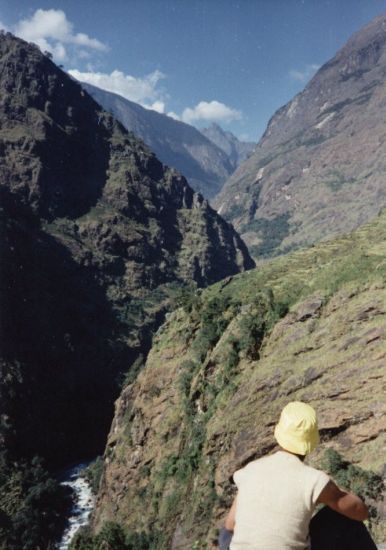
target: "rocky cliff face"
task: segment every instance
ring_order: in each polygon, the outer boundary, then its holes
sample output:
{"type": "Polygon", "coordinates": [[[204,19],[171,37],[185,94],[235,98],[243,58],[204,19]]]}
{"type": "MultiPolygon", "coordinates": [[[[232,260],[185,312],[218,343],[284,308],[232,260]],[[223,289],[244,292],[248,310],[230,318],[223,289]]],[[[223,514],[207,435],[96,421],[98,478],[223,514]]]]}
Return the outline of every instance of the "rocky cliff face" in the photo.
{"type": "MultiPolygon", "coordinates": [[[[293,400],[309,401],[318,411],[322,444],[309,460],[318,467],[325,448],[333,447],[349,460],[362,467],[384,472],[385,389],[386,323],[386,219],[384,215],[351,235],[273,260],[250,272],[230,278],[186,299],[184,306],[170,315],[166,323],[157,333],[145,367],[135,383],[126,387],[116,404],[116,411],[105,454],[105,464],[93,525],[97,532],[106,520],[118,521],[128,532],[147,533],[154,547],[160,549],[215,548],[216,528],[220,526],[233,497],[232,474],[245,463],[275,449],[273,427],[284,404],[293,400]]],[[[378,540],[385,540],[385,523],[378,525],[378,540]]]]}
{"type": "Polygon", "coordinates": [[[225,151],[214,142],[201,133],[194,127],[152,110],[147,109],[116,94],[102,90],[86,83],[82,83],[82,87],[107,111],[112,113],[125,127],[146,143],[162,162],[177,169],[185,176],[192,187],[206,198],[211,198],[219,192],[222,186],[235,168],[233,161],[225,151]]]}
{"type": "Polygon", "coordinates": [[[251,155],[257,145],[252,142],[247,142],[241,141],[229,131],[224,131],[220,126],[213,122],[208,128],[200,129],[201,133],[226,153],[232,165],[233,171],[245,160],[251,155]]]}
{"type": "Polygon", "coordinates": [[[233,222],[255,254],[272,255],[352,229],[372,218],[386,202],[384,157],[386,149],[384,126],[386,47],[386,15],[377,18],[353,36],[337,55],[322,67],[302,92],[275,113],[253,155],[232,175],[215,202],[219,212],[233,222]]]}
{"type": "Polygon", "coordinates": [[[117,373],[127,370],[136,353],[148,346],[151,332],[162,318],[173,285],[190,282],[203,286],[254,265],[243,243],[234,230],[215,213],[201,196],[194,193],[182,176],[161,164],[152,152],[99,106],[80,86],[52,63],[38,48],[8,34],[0,36],[0,84],[3,91],[0,102],[1,139],[0,182],[2,201],[1,221],[3,230],[1,284],[3,380],[7,406],[2,402],[2,426],[6,432],[2,437],[13,442],[14,448],[29,454],[39,453],[56,460],[64,461],[86,450],[89,433],[95,432],[91,452],[102,443],[117,373]],[[23,398],[17,403],[15,388],[23,385],[23,398]],[[26,408],[29,412],[28,421],[24,419],[26,408]]]}

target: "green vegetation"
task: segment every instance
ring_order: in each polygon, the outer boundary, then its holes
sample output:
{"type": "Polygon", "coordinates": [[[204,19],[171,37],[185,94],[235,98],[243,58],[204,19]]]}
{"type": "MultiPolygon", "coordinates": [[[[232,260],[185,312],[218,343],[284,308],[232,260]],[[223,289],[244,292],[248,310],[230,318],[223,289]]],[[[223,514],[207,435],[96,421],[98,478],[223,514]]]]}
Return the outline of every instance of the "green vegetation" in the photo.
{"type": "Polygon", "coordinates": [[[290,229],[289,221],[290,217],[289,211],[271,219],[261,218],[256,219],[249,223],[242,226],[240,230],[241,233],[254,232],[261,236],[262,242],[258,245],[250,247],[251,254],[255,257],[268,257],[273,255],[273,254],[285,238],[289,235],[290,229]]]}
{"type": "Polygon", "coordinates": [[[370,517],[370,522],[375,524],[379,522],[380,518],[378,510],[375,505],[383,500],[383,493],[384,485],[382,476],[372,471],[366,470],[354,465],[347,461],[336,451],[332,449],[327,449],[324,454],[322,465],[323,469],[328,472],[339,486],[360,496],[366,502],[369,507],[370,517]]]}
{"type": "Polygon", "coordinates": [[[332,170],[327,177],[330,178],[323,183],[327,186],[334,192],[336,192],[346,185],[355,183],[357,181],[353,178],[347,178],[338,170],[332,170]]]}
{"type": "Polygon", "coordinates": [[[287,313],[289,307],[284,303],[275,303],[272,291],[268,290],[267,295],[269,306],[261,300],[262,293],[257,295],[253,305],[254,306],[249,313],[243,315],[238,325],[239,336],[234,343],[238,350],[244,353],[249,359],[256,360],[259,358],[259,349],[265,335],[278,320],[287,313]]]}
{"type": "Polygon", "coordinates": [[[236,204],[232,204],[230,208],[225,212],[223,216],[226,221],[231,222],[235,219],[239,217],[242,217],[245,213],[245,207],[242,205],[236,204]]]}
{"type": "MultiPolygon", "coordinates": [[[[204,450],[208,440],[208,425],[216,414],[232,397],[239,386],[242,376],[239,366],[241,360],[256,361],[256,371],[259,367],[260,350],[264,338],[293,305],[318,291],[323,297],[323,304],[344,287],[354,288],[358,285],[371,285],[371,281],[386,277],[386,264],[383,260],[386,251],[382,240],[386,226],[386,216],[382,216],[367,226],[349,236],[302,250],[262,265],[258,269],[234,277],[229,284],[218,283],[200,293],[186,299],[184,308],[191,321],[187,323],[198,327],[194,335],[188,343],[190,360],[182,362],[178,384],[182,396],[184,443],[179,448],[179,453],[168,457],[162,466],[160,474],[165,488],[171,489],[170,482],[178,478],[178,490],[174,497],[181,502],[189,493],[191,521],[193,525],[200,522],[199,513],[207,514],[203,524],[209,525],[211,514],[218,501],[215,490],[209,490],[214,478],[216,455],[207,455],[204,450]],[[206,491],[194,489],[194,480],[207,479],[206,491]]],[[[378,483],[379,476],[375,478],[370,474],[364,475],[361,469],[351,466],[348,473],[353,476],[351,488],[356,491],[360,476],[366,485],[366,494],[375,496],[370,491],[370,486],[378,483]]]]}
{"type": "Polygon", "coordinates": [[[198,310],[201,306],[200,297],[197,291],[196,286],[192,285],[184,285],[176,290],[172,299],[172,304],[175,308],[182,307],[186,313],[190,313],[194,310],[198,310]]]}
{"type": "Polygon", "coordinates": [[[131,365],[127,372],[120,377],[120,381],[119,385],[120,385],[122,389],[131,384],[135,381],[139,373],[145,364],[145,360],[143,354],[139,354],[138,356],[131,365]]]}
{"type": "MultiPolygon", "coordinates": [[[[369,284],[373,280],[386,277],[386,264],[385,260],[386,250],[383,239],[386,229],[386,214],[382,214],[371,223],[352,233],[352,234],[311,246],[262,264],[255,270],[234,277],[231,283],[220,292],[225,296],[231,296],[243,304],[248,304],[253,300],[257,290],[272,289],[276,302],[287,304],[288,307],[315,292],[330,296],[345,284],[369,284]]],[[[202,300],[207,301],[218,294],[222,283],[218,283],[203,291],[202,300]]]]}
{"type": "Polygon", "coordinates": [[[180,502],[189,496],[192,504],[188,521],[192,525],[205,521],[209,518],[218,499],[215,489],[214,475],[215,465],[211,459],[203,460],[203,451],[207,436],[207,426],[220,404],[234,393],[238,386],[238,367],[241,357],[253,360],[257,358],[264,337],[277,321],[287,310],[287,305],[275,303],[273,292],[266,290],[261,292],[257,292],[248,307],[242,311],[240,301],[222,293],[204,301],[200,295],[192,296],[184,295],[184,303],[191,320],[197,327],[190,343],[191,359],[182,362],[177,383],[181,399],[181,418],[179,430],[180,442],[178,452],[167,455],[158,468],[152,472],[150,489],[155,514],[162,529],[168,530],[180,502]],[[194,487],[193,480],[201,477],[209,480],[204,486],[194,487]],[[208,358],[219,344],[221,350],[218,360],[208,358]],[[231,325],[235,325],[234,333],[223,340],[222,336],[231,325]]]}
{"type": "MultiPolygon", "coordinates": [[[[341,287],[354,282],[368,282],[370,272],[375,277],[381,275],[375,237],[371,239],[374,249],[360,246],[363,233],[359,233],[350,238],[343,237],[339,242],[321,244],[262,265],[257,270],[234,277],[230,284],[224,286],[221,282],[201,292],[185,289],[178,302],[190,320],[187,325],[195,328],[189,339],[190,358],[181,362],[178,386],[181,396],[180,444],[178,452],[169,454],[152,474],[150,492],[153,496],[153,505],[161,526],[170,525],[180,502],[189,496],[192,502],[190,523],[200,522],[200,516],[206,516],[206,525],[218,499],[214,487],[214,463],[210,458],[203,462],[204,450],[207,439],[207,426],[220,406],[234,394],[240,382],[239,363],[242,358],[257,362],[263,339],[294,303],[318,290],[328,299],[341,287]],[[206,486],[194,489],[193,483],[195,479],[208,479],[206,486]],[[169,496],[163,504],[163,493],[169,496]],[[352,238],[358,241],[353,247],[352,238]]],[[[379,237],[383,229],[373,227],[373,234],[379,237]]],[[[378,222],[383,226],[386,221],[386,217],[378,222]]]]}
{"type": "Polygon", "coordinates": [[[44,468],[40,459],[35,458],[29,462],[18,462],[10,461],[3,452],[0,457],[0,547],[9,550],[30,550],[54,548],[54,544],[64,528],[64,517],[71,504],[71,492],[69,488],[61,486],[57,481],[52,478],[44,468]]]}
{"type": "MultiPolygon", "coordinates": [[[[270,437],[275,416],[286,401],[299,398],[313,402],[333,418],[336,410],[338,428],[345,432],[345,422],[340,423],[338,411],[357,418],[359,423],[368,406],[368,397],[379,382],[384,345],[378,331],[384,324],[383,300],[386,277],[386,213],[354,233],[261,264],[258,268],[222,281],[203,290],[184,289],[176,299],[180,308],[169,316],[167,322],[156,335],[143,380],[137,394],[139,406],[127,409],[127,420],[123,421],[114,441],[116,452],[125,457],[134,450],[126,441],[126,425],[139,417],[141,422],[151,416],[154,409],[163,421],[149,430],[141,462],[129,470],[141,490],[128,490],[127,501],[123,495],[117,520],[141,531],[164,533],[164,541],[154,538],[156,550],[168,548],[177,528],[188,549],[194,543],[198,549],[210,546],[216,535],[214,526],[232,499],[230,478],[234,469],[261,451],[266,453],[272,444],[270,437]],[[156,379],[159,393],[153,402],[148,393],[156,379]],[[367,354],[362,352],[368,338],[372,338],[367,354]],[[333,397],[341,392],[346,396],[341,400],[333,397]],[[369,321],[362,321],[369,311],[369,321]],[[364,385],[364,372],[369,375],[364,385]]],[[[340,484],[340,476],[344,476],[351,488],[368,498],[372,507],[379,499],[379,476],[339,459],[339,476],[333,459],[326,467],[340,484]]],[[[375,438],[355,446],[356,460],[373,467],[382,467],[376,426],[371,424],[375,438]],[[365,454],[371,449],[370,460],[365,454]]],[[[347,436],[351,437],[357,425],[353,423],[347,436]]],[[[312,460],[319,461],[318,450],[312,460]]],[[[107,515],[112,512],[106,504],[107,515]]]]}
{"type": "Polygon", "coordinates": [[[84,476],[90,485],[92,492],[96,495],[98,491],[103,470],[104,462],[102,457],[98,456],[84,471],[84,476]]]}
{"type": "Polygon", "coordinates": [[[144,533],[133,533],[125,531],[119,524],[112,522],[106,522],[98,535],[93,536],[87,528],[80,529],[70,544],[70,550],[154,550],[159,547],[160,535],[151,535],[144,533]]]}

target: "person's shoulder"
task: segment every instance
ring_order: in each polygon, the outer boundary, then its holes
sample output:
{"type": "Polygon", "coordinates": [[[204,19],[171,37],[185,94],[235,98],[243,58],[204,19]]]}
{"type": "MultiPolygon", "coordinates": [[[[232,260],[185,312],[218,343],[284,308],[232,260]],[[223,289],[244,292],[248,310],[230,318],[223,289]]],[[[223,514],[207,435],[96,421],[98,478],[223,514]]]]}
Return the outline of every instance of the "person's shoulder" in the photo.
{"type": "Polygon", "coordinates": [[[247,476],[257,470],[258,470],[274,460],[275,453],[274,454],[266,455],[259,458],[251,461],[241,468],[236,471],[233,476],[234,480],[237,485],[237,480],[243,479],[243,476],[247,476]]]}
{"type": "Polygon", "coordinates": [[[275,454],[270,454],[262,456],[256,459],[249,462],[245,465],[243,469],[247,469],[251,470],[262,467],[271,462],[274,461],[277,453],[273,453],[275,454]]]}
{"type": "Polygon", "coordinates": [[[319,479],[326,480],[326,482],[330,479],[328,475],[322,470],[316,468],[312,466],[302,463],[303,469],[304,474],[308,477],[312,479],[319,479]]]}

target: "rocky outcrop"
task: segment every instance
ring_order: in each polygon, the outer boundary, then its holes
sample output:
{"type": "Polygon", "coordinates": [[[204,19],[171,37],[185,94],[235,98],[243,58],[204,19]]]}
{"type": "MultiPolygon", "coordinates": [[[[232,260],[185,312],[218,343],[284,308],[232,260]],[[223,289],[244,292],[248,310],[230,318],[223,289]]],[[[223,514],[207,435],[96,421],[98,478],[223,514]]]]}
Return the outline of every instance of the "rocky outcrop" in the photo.
{"type": "Polygon", "coordinates": [[[89,452],[101,447],[111,412],[112,399],[117,390],[116,377],[127,369],[138,352],[148,349],[152,331],[162,320],[175,285],[192,283],[203,286],[253,266],[245,246],[232,227],[222,220],[201,196],[194,193],[182,176],[161,164],[152,152],[98,105],[86,92],[35,47],[6,33],[0,36],[0,84],[3,91],[0,102],[1,141],[0,160],[0,188],[2,195],[2,225],[5,237],[2,243],[1,300],[2,317],[1,338],[8,338],[1,351],[4,364],[3,390],[8,397],[1,411],[5,437],[22,454],[41,454],[55,461],[66,461],[86,450],[89,434],[95,432],[89,452]],[[30,410],[28,421],[23,424],[23,411],[30,410]],[[15,390],[20,383],[24,389],[19,396],[15,390]]]}
{"type": "MultiPolygon", "coordinates": [[[[384,474],[385,413],[386,301],[386,248],[385,244],[386,218],[384,214],[370,225],[351,235],[265,263],[260,268],[222,282],[187,300],[182,308],[172,313],[156,335],[145,367],[135,383],[126,387],[116,404],[115,416],[105,452],[105,466],[93,522],[97,532],[106,520],[118,521],[128,532],[150,533],[158,549],[216,548],[216,529],[221,525],[234,493],[231,474],[245,463],[274,450],[273,428],[283,405],[292,400],[303,400],[311,403],[318,411],[322,444],[309,460],[318,467],[324,450],[332,446],[351,462],[384,474]]],[[[385,540],[385,524],[380,522],[377,533],[380,541],[385,540]]]]}
{"type": "Polygon", "coordinates": [[[204,128],[199,131],[206,137],[226,153],[231,163],[234,170],[245,160],[252,154],[256,146],[256,144],[252,142],[247,142],[241,141],[229,131],[224,131],[217,123],[212,123],[208,128],[204,128]]]}
{"type": "Polygon", "coordinates": [[[234,223],[255,255],[274,255],[354,228],[372,219],[386,203],[383,160],[385,153],[384,121],[386,48],[386,15],[381,15],[354,35],[335,57],[322,66],[303,91],[274,114],[253,155],[232,175],[215,201],[218,212],[234,223]]]}
{"type": "Polygon", "coordinates": [[[192,126],[155,111],[147,109],[114,93],[108,92],[86,83],[81,83],[83,87],[106,111],[110,112],[130,131],[136,136],[144,141],[162,162],[180,171],[187,179],[192,188],[201,193],[206,198],[210,199],[220,191],[222,186],[235,168],[233,160],[223,149],[192,126]]]}

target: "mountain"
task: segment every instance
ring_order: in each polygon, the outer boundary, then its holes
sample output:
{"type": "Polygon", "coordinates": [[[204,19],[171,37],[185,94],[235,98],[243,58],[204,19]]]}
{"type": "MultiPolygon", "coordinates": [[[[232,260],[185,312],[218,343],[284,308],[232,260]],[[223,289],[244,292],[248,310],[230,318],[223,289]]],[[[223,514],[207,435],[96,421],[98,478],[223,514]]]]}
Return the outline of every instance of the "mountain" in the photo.
{"type": "Polygon", "coordinates": [[[254,255],[270,255],[284,252],[354,228],[373,218],[386,203],[385,170],[384,159],[386,152],[384,104],[386,100],[386,15],[381,15],[355,34],[337,54],[319,70],[302,92],[274,114],[253,155],[238,168],[225,185],[214,203],[220,213],[233,223],[243,236],[254,255]]]}
{"type": "Polygon", "coordinates": [[[0,180],[1,201],[0,220],[2,234],[0,285],[1,321],[1,407],[0,443],[17,457],[41,455],[57,466],[102,449],[111,418],[113,400],[118,393],[117,377],[128,370],[134,359],[149,348],[152,333],[161,321],[178,286],[190,283],[203,286],[254,266],[245,246],[232,227],[222,220],[201,196],[194,193],[182,176],[162,164],[148,148],[95,102],[83,89],[35,46],[5,33],[0,35],[0,119],[1,133],[0,180]]]}
{"type": "Polygon", "coordinates": [[[211,198],[219,192],[223,184],[235,168],[225,152],[200,133],[196,128],[165,115],[145,108],[116,94],[105,91],[86,83],[81,83],[83,88],[107,111],[111,113],[130,131],[145,142],[163,163],[177,169],[185,176],[192,187],[206,198],[211,198]]]}
{"type": "Polygon", "coordinates": [[[0,233],[0,546],[10,548],[51,548],[63,525],[63,512],[68,504],[68,494],[47,474],[62,466],[101,453],[113,414],[113,401],[118,396],[123,376],[134,378],[150,345],[153,334],[183,287],[193,285],[201,287],[254,266],[245,246],[237,234],[175,170],[164,166],[146,146],[100,106],[73,80],[36,47],[8,34],[0,33],[0,134],[0,233]]]}
{"type": "Polygon", "coordinates": [[[257,145],[252,142],[247,142],[241,141],[229,131],[224,131],[217,123],[212,123],[208,128],[204,128],[199,131],[206,137],[226,153],[232,165],[233,171],[245,160],[251,155],[257,145]]]}
{"type": "Polygon", "coordinates": [[[306,460],[314,466],[332,470],[328,448],[341,454],[342,484],[350,483],[378,508],[378,518],[373,520],[372,528],[380,541],[386,540],[386,525],[380,498],[383,490],[384,458],[386,323],[386,213],[354,233],[265,262],[259,268],[223,281],[186,298],[181,308],[172,313],[156,335],[145,366],[135,383],[126,386],[116,404],[115,414],[104,457],[104,466],[93,522],[94,532],[99,532],[107,520],[117,523],[130,541],[135,532],[143,548],[165,549],[216,548],[217,529],[221,526],[234,496],[233,473],[248,462],[274,450],[273,428],[284,405],[293,400],[309,401],[318,412],[322,444],[306,460]]]}

